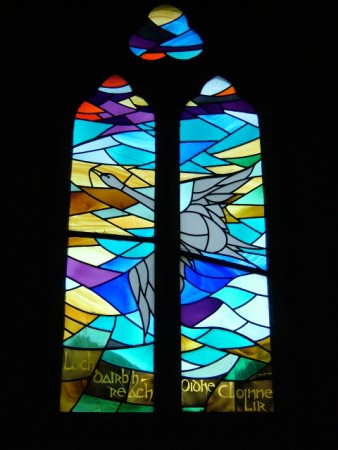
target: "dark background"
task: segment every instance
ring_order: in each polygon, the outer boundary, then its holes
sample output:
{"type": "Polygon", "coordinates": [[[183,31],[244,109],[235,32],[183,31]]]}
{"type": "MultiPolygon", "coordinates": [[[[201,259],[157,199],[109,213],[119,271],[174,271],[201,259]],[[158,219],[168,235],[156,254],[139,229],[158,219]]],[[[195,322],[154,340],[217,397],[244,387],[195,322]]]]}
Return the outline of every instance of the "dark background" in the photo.
{"type": "MultiPolygon", "coordinates": [[[[142,448],[158,450],[276,448],[282,445],[291,449],[327,449],[336,431],[336,368],[337,353],[336,294],[337,168],[336,110],[337,78],[336,24],[333,2],[295,4],[282,2],[222,2],[210,0],[202,5],[198,2],[179,1],[172,3],[187,16],[190,25],[204,40],[204,53],[190,61],[164,60],[146,63],[133,55],[128,48],[129,37],[143,25],[150,10],[161,3],[149,1],[70,3],[49,2],[37,5],[12,3],[1,5],[1,27],[2,171],[2,263],[1,363],[1,448],[15,450],[28,447],[45,449],[142,448]],[[276,411],[271,414],[245,415],[218,414],[183,416],[168,407],[169,414],[117,415],[58,414],[59,382],[63,317],[63,286],[68,200],[68,189],[73,119],[79,104],[94,92],[102,81],[116,72],[129,81],[135,92],[148,100],[159,120],[159,170],[163,171],[160,188],[167,197],[167,209],[160,208],[158,219],[169,217],[175,208],[176,152],[175,136],[167,131],[177,126],[178,115],[186,101],[195,96],[211,77],[219,75],[231,81],[240,96],[252,104],[260,118],[269,242],[276,411]]],[[[163,290],[170,280],[161,278],[158,286],[163,290]]],[[[168,308],[168,322],[178,312],[168,308]]],[[[176,255],[172,252],[165,261],[173,261],[176,255]]],[[[161,359],[170,359],[170,349],[161,359]]],[[[169,227],[168,231],[174,240],[176,235],[169,227]]],[[[167,248],[162,238],[162,251],[167,248]]]]}

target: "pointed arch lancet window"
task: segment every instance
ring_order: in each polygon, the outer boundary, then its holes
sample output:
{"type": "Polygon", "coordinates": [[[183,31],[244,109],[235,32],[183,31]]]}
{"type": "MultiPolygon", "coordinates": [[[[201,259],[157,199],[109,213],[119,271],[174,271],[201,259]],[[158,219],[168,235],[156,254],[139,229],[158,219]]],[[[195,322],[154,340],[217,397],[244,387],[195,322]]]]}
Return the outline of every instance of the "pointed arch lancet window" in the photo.
{"type": "Polygon", "coordinates": [[[151,412],[153,407],[154,351],[154,229],[155,148],[154,114],[145,100],[134,94],[130,85],[121,76],[115,75],[104,81],[95,94],[79,106],[74,124],[69,225],[64,331],[64,348],[60,410],[66,412],[151,412]],[[139,283],[146,278],[147,284],[139,283]]]}
{"type": "MultiPolygon", "coordinates": [[[[153,412],[154,388],[166,390],[166,386],[154,386],[154,343],[156,339],[154,324],[155,285],[154,278],[155,147],[156,143],[154,114],[144,99],[134,94],[129,84],[117,74],[104,81],[95,95],[80,105],[74,125],[71,195],[65,309],[64,351],[62,377],[61,412],[153,412]]],[[[233,85],[221,76],[216,76],[204,85],[199,95],[187,103],[181,114],[179,132],[180,205],[176,212],[180,218],[180,265],[181,337],[181,407],[183,412],[273,412],[273,400],[270,337],[270,306],[268,289],[263,185],[258,116],[250,105],[238,96],[233,85]]],[[[148,62],[168,57],[188,60],[202,52],[202,39],[189,25],[185,15],[172,5],[162,5],[151,10],[145,26],[131,36],[129,43],[132,53],[148,62]]]]}
{"type": "Polygon", "coordinates": [[[181,278],[182,362],[182,407],[184,411],[230,412],[257,411],[264,412],[273,411],[271,371],[269,300],[268,296],[263,181],[262,176],[259,127],[258,118],[251,106],[237,95],[234,87],[224,78],[217,76],[205,84],[199,96],[188,102],[181,115],[180,128],[180,204],[181,278]]]}

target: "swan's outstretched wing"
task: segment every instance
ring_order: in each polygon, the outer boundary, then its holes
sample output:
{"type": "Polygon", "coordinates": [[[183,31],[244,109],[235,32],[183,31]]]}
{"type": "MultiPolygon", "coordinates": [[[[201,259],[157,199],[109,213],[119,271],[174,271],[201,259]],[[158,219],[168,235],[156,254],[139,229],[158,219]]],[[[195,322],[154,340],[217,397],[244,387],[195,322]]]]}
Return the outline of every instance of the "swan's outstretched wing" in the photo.
{"type": "Polygon", "coordinates": [[[233,175],[221,176],[209,178],[202,178],[194,180],[193,185],[191,203],[211,204],[215,203],[222,204],[227,200],[233,196],[235,191],[245,184],[248,180],[253,168],[251,167],[241,171],[233,175]]]}
{"type": "MultiPolygon", "coordinates": [[[[257,247],[240,240],[230,234],[225,221],[224,210],[227,201],[237,195],[235,192],[247,182],[253,169],[249,168],[230,176],[224,176],[208,178],[208,177],[198,179],[190,182],[190,198],[185,198],[184,202],[185,206],[181,213],[181,230],[180,234],[181,242],[181,250],[196,254],[200,254],[204,252],[222,255],[226,255],[238,259],[244,259],[240,252],[243,248],[250,249],[257,247]]],[[[189,194],[189,189],[185,189],[185,195],[189,194]]]]}
{"type": "Polygon", "coordinates": [[[154,253],[152,253],[147,257],[131,269],[129,273],[129,279],[132,291],[137,302],[138,303],[144,331],[144,337],[147,333],[149,328],[151,315],[154,315],[154,299],[155,295],[154,290],[155,279],[154,270],[154,253]]]}

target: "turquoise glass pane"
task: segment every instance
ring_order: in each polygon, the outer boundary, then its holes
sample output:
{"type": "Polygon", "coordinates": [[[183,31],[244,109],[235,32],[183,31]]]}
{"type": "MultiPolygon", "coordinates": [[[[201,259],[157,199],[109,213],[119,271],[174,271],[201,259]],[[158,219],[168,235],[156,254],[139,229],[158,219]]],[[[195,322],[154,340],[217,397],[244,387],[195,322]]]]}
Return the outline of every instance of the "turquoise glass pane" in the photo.
{"type": "Polygon", "coordinates": [[[195,350],[193,350],[188,353],[185,354],[185,360],[192,363],[197,363],[202,365],[206,365],[214,362],[218,360],[222,357],[224,356],[224,352],[222,352],[218,350],[211,347],[205,347],[205,346],[195,350]]]}
{"type": "Polygon", "coordinates": [[[93,321],[92,324],[93,327],[96,328],[108,331],[110,331],[114,326],[116,318],[114,317],[99,317],[99,318],[93,321]]]}
{"type": "Polygon", "coordinates": [[[74,146],[80,143],[85,142],[91,139],[93,139],[101,135],[101,133],[110,128],[109,124],[96,123],[96,122],[92,123],[88,123],[88,121],[80,120],[75,120],[74,125],[73,138],[73,142],[74,146]]]}
{"type": "Polygon", "coordinates": [[[233,332],[226,330],[213,329],[210,331],[198,340],[203,343],[211,346],[215,348],[237,348],[249,346],[251,345],[251,342],[247,339],[233,332]]]}
{"type": "MultiPolygon", "coordinates": [[[[212,124],[208,123],[204,120],[197,118],[193,119],[182,121],[180,127],[180,137],[182,144],[186,141],[190,142],[193,141],[198,141],[200,146],[201,144],[199,141],[205,142],[208,137],[207,141],[218,141],[222,139],[228,135],[225,131],[221,130],[212,124]]],[[[184,148],[183,144],[181,148],[181,152],[184,156],[184,148]]]]}
{"type": "Polygon", "coordinates": [[[142,328],[124,317],[125,316],[121,316],[116,319],[116,324],[113,331],[112,335],[112,339],[117,341],[123,344],[132,345],[130,346],[142,345],[144,337],[142,328]]]}
{"type": "Polygon", "coordinates": [[[123,360],[126,368],[133,369],[141,371],[145,373],[153,373],[154,369],[153,354],[153,345],[145,345],[141,347],[131,347],[123,349],[112,350],[108,350],[104,352],[102,359],[107,362],[118,364],[123,360]]]}

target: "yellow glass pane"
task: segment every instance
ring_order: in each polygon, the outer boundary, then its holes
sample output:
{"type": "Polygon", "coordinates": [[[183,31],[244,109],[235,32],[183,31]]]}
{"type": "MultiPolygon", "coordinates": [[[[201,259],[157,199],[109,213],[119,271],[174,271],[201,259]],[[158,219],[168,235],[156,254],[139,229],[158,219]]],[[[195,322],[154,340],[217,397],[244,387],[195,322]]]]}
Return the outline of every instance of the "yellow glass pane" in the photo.
{"type": "Polygon", "coordinates": [[[230,214],[239,219],[244,218],[255,218],[264,217],[264,206],[244,205],[229,205],[226,209],[228,210],[230,214]]]}
{"type": "Polygon", "coordinates": [[[126,216],[128,217],[123,217],[111,219],[108,221],[124,229],[128,229],[147,228],[152,228],[153,226],[153,222],[138,217],[130,216],[126,216]]]}
{"type": "Polygon", "coordinates": [[[262,185],[262,177],[255,177],[250,179],[249,180],[249,181],[242,186],[233,193],[240,194],[245,194],[253,190],[262,185]]]}
{"type": "Polygon", "coordinates": [[[133,169],[131,169],[130,172],[131,172],[139,178],[145,181],[150,186],[154,186],[155,184],[155,172],[151,170],[133,169]]]}
{"type": "Polygon", "coordinates": [[[77,288],[66,292],[66,303],[87,312],[96,314],[100,315],[119,315],[120,313],[111,305],[99,296],[89,289],[83,286],[77,288]]]}
{"type": "Polygon", "coordinates": [[[88,246],[92,245],[96,246],[97,245],[97,241],[93,238],[89,237],[70,237],[68,240],[68,247],[75,246],[88,246]]]}
{"type": "Polygon", "coordinates": [[[69,256],[75,259],[92,265],[97,267],[103,264],[112,259],[113,255],[102,247],[98,245],[97,246],[85,247],[75,247],[69,248],[68,253],[69,256]]]}
{"type": "Polygon", "coordinates": [[[150,12],[148,16],[151,20],[151,21],[160,26],[176,19],[182,15],[182,12],[177,8],[173,6],[169,5],[162,5],[157,7],[156,7],[150,12]]]}
{"type": "Polygon", "coordinates": [[[196,349],[202,347],[202,344],[201,344],[196,341],[190,339],[184,336],[181,336],[181,350],[183,351],[187,351],[196,349]]]}
{"type": "Polygon", "coordinates": [[[114,225],[114,224],[99,218],[89,213],[81,215],[70,217],[69,222],[69,229],[72,231],[88,232],[103,233],[120,235],[125,236],[131,236],[130,233],[114,225]]]}
{"type": "Polygon", "coordinates": [[[226,150],[216,154],[214,155],[220,158],[236,158],[254,155],[259,153],[261,152],[260,143],[260,139],[256,139],[256,140],[250,142],[233,148],[228,150],[226,150]]]}
{"type": "Polygon", "coordinates": [[[83,328],[84,328],[84,325],[73,320],[67,317],[65,317],[64,323],[65,329],[66,329],[72,334],[73,334],[79,331],[83,328]]]}
{"type": "Polygon", "coordinates": [[[65,315],[85,325],[87,325],[97,318],[96,314],[87,313],[78,309],[74,308],[70,305],[69,304],[65,304],[65,315]]]}
{"type": "Polygon", "coordinates": [[[61,383],[60,406],[60,412],[69,412],[78,401],[86,386],[87,385],[80,380],[79,381],[65,382],[61,383]]]}
{"type": "Polygon", "coordinates": [[[266,351],[262,347],[258,346],[253,346],[251,347],[243,348],[236,350],[231,350],[231,352],[230,353],[256,360],[261,361],[266,363],[271,361],[271,356],[270,352],[266,351]]]}
{"type": "Polygon", "coordinates": [[[232,174],[243,170],[243,168],[244,167],[233,164],[228,164],[230,165],[218,166],[212,167],[208,167],[208,171],[209,170],[215,174],[219,175],[223,175],[232,174]]]}

